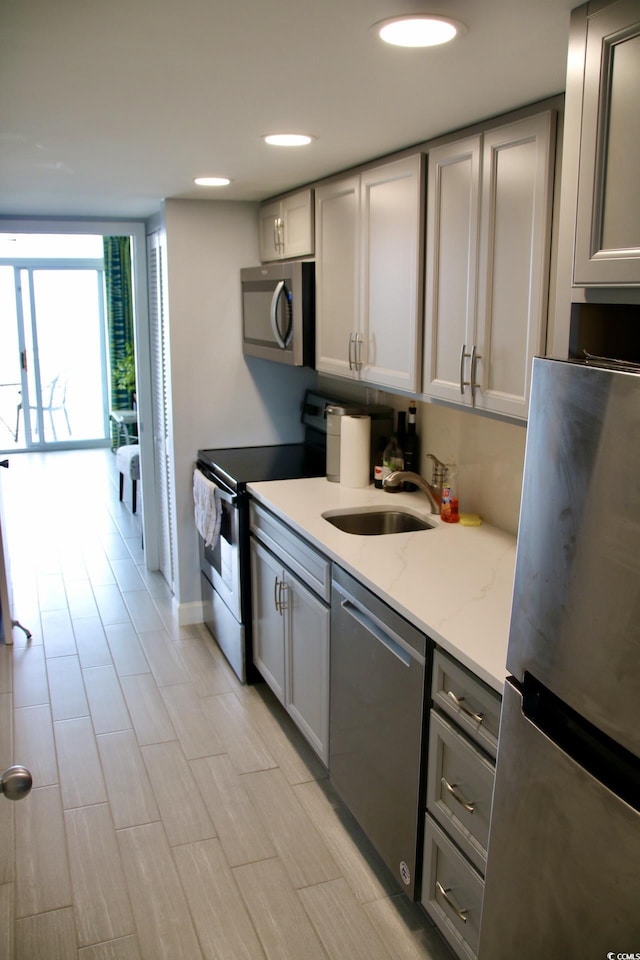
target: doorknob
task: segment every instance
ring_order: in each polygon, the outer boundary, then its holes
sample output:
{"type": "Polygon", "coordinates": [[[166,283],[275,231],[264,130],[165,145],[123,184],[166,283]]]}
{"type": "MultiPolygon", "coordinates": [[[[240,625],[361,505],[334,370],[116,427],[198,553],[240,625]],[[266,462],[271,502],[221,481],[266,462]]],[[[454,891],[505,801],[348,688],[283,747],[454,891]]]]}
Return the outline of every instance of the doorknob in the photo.
{"type": "Polygon", "coordinates": [[[6,769],[0,777],[0,793],[2,793],[9,799],[16,801],[21,799],[27,795],[30,791],[32,786],[32,776],[28,769],[20,765],[15,765],[6,769]]]}

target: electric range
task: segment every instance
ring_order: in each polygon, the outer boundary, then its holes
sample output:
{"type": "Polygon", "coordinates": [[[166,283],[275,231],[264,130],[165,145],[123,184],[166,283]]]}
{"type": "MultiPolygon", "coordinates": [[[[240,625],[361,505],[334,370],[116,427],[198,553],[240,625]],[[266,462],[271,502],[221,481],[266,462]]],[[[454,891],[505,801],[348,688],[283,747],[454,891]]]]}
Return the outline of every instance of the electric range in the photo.
{"type": "Polygon", "coordinates": [[[253,482],[323,476],[326,471],[326,407],[338,401],[312,391],[307,391],[304,398],[301,418],[305,428],[305,437],[302,443],[243,447],[211,448],[198,450],[196,467],[216,485],[221,511],[220,534],[215,544],[207,545],[199,536],[201,584],[205,623],[240,680],[250,683],[260,678],[252,659],[251,591],[249,496],[246,485],[253,482]]]}

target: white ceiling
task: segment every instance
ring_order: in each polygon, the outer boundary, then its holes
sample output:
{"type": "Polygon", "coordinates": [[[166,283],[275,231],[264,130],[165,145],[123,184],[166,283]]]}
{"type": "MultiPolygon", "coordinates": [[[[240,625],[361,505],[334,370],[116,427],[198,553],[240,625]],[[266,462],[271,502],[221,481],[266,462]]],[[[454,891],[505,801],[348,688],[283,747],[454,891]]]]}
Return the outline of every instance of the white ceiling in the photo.
{"type": "Polygon", "coordinates": [[[0,17],[0,215],[144,217],[157,210],[163,197],[258,200],[564,90],[570,10],[578,0],[435,0],[277,0],[5,0],[0,17]],[[427,50],[405,50],[384,45],[368,28],[387,15],[421,11],[450,15],[466,23],[468,32],[449,46],[427,50]],[[317,138],[309,147],[290,150],[265,146],[260,135],[283,130],[307,131],[317,138]],[[232,186],[214,191],[193,187],[193,177],[206,174],[232,177],[232,186]]]}

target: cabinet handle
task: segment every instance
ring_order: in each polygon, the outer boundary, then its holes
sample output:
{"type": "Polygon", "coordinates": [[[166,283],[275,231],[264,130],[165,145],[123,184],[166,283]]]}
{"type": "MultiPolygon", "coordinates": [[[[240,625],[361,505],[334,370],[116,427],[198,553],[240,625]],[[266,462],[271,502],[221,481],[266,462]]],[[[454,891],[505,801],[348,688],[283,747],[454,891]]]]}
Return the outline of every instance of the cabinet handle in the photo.
{"type": "Polygon", "coordinates": [[[466,344],[463,344],[461,350],[459,372],[459,377],[460,391],[461,395],[464,395],[464,387],[470,385],[470,381],[464,381],[464,363],[465,359],[471,356],[466,350],[466,344]]]}
{"type": "Polygon", "coordinates": [[[282,616],[287,607],[286,592],[288,588],[286,582],[280,579],[276,576],[274,580],[274,606],[276,611],[282,616]]]}
{"type": "Polygon", "coordinates": [[[287,610],[288,606],[287,599],[287,595],[288,587],[285,581],[281,580],[279,584],[279,598],[278,602],[281,615],[287,610]]]}
{"type": "Polygon", "coordinates": [[[276,576],[274,580],[274,606],[276,611],[282,616],[287,607],[286,596],[287,584],[276,576]]]}
{"type": "Polygon", "coordinates": [[[455,705],[472,719],[480,724],[484,721],[484,714],[475,712],[466,705],[464,697],[459,697],[451,690],[446,694],[453,701],[455,705]]]}
{"type": "Polygon", "coordinates": [[[449,895],[450,891],[450,887],[445,889],[439,881],[436,881],[436,889],[462,922],[466,923],[468,918],[467,915],[469,911],[466,908],[462,909],[458,907],[449,895]]]}
{"type": "Polygon", "coordinates": [[[284,222],[282,218],[278,218],[278,231],[279,243],[278,243],[280,251],[283,253],[285,252],[284,231],[284,222]]]}
{"type": "Polygon", "coordinates": [[[466,801],[463,796],[457,792],[458,788],[458,784],[450,784],[445,777],[441,777],[441,783],[457,802],[466,809],[469,813],[474,814],[475,803],[466,801]]]}
{"type": "Polygon", "coordinates": [[[352,349],[353,343],[353,339],[354,335],[350,331],[349,336],[348,355],[349,369],[351,372],[354,368],[354,363],[352,349]]]}
{"type": "Polygon", "coordinates": [[[279,578],[276,576],[274,579],[274,607],[277,612],[281,612],[278,605],[279,585],[279,578]]]}
{"type": "Polygon", "coordinates": [[[355,366],[356,370],[361,369],[363,365],[362,356],[362,351],[363,341],[361,338],[359,333],[356,333],[354,338],[355,348],[355,366]]]}
{"type": "Polygon", "coordinates": [[[472,349],[470,368],[470,382],[472,398],[472,405],[475,406],[476,392],[477,389],[481,388],[481,384],[476,381],[476,375],[477,361],[483,358],[477,352],[475,344],[472,349]]]}

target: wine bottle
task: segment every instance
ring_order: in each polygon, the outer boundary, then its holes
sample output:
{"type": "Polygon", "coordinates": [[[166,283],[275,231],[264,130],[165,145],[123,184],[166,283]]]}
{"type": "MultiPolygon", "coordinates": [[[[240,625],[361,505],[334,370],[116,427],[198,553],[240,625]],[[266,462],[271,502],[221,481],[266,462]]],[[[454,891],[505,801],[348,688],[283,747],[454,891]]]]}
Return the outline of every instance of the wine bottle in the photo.
{"type": "Polygon", "coordinates": [[[397,429],[396,431],[398,443],[404,454],[407,433],[406,420],[406,411],[399,411],[397,415],[397,429]]]}
{"type": "Polygon", "coordinates": [[[374,486],[377,488],[382,489],[383,485],[383,457],[388,441],[387,437],[381,437],[375,460],[374,469],[374,486]]]}
{"type": "MultiPolygon", "coordinates": [[[[407,432],[404,447],[404,468],[405,470],[419,473],[419,438],[416,431],[416,405],[415,401],[411,401],[409,405],[407,432]]],[[[413,491],[417,490],[416,485],[405,480],[404,487],[405,491],[413,491]]]]}
{"type": "MultiPolygon", "coordinates": [[[[404,460],[402,450],[398,442],[397,434],[394,431],[383,453],[382,477],[383,481],[393,472],[404,468],[404,460]]],[[[402,483],[395,487],[387,487],[388,492],[397,492],[402,490],[402,483]]]]}

